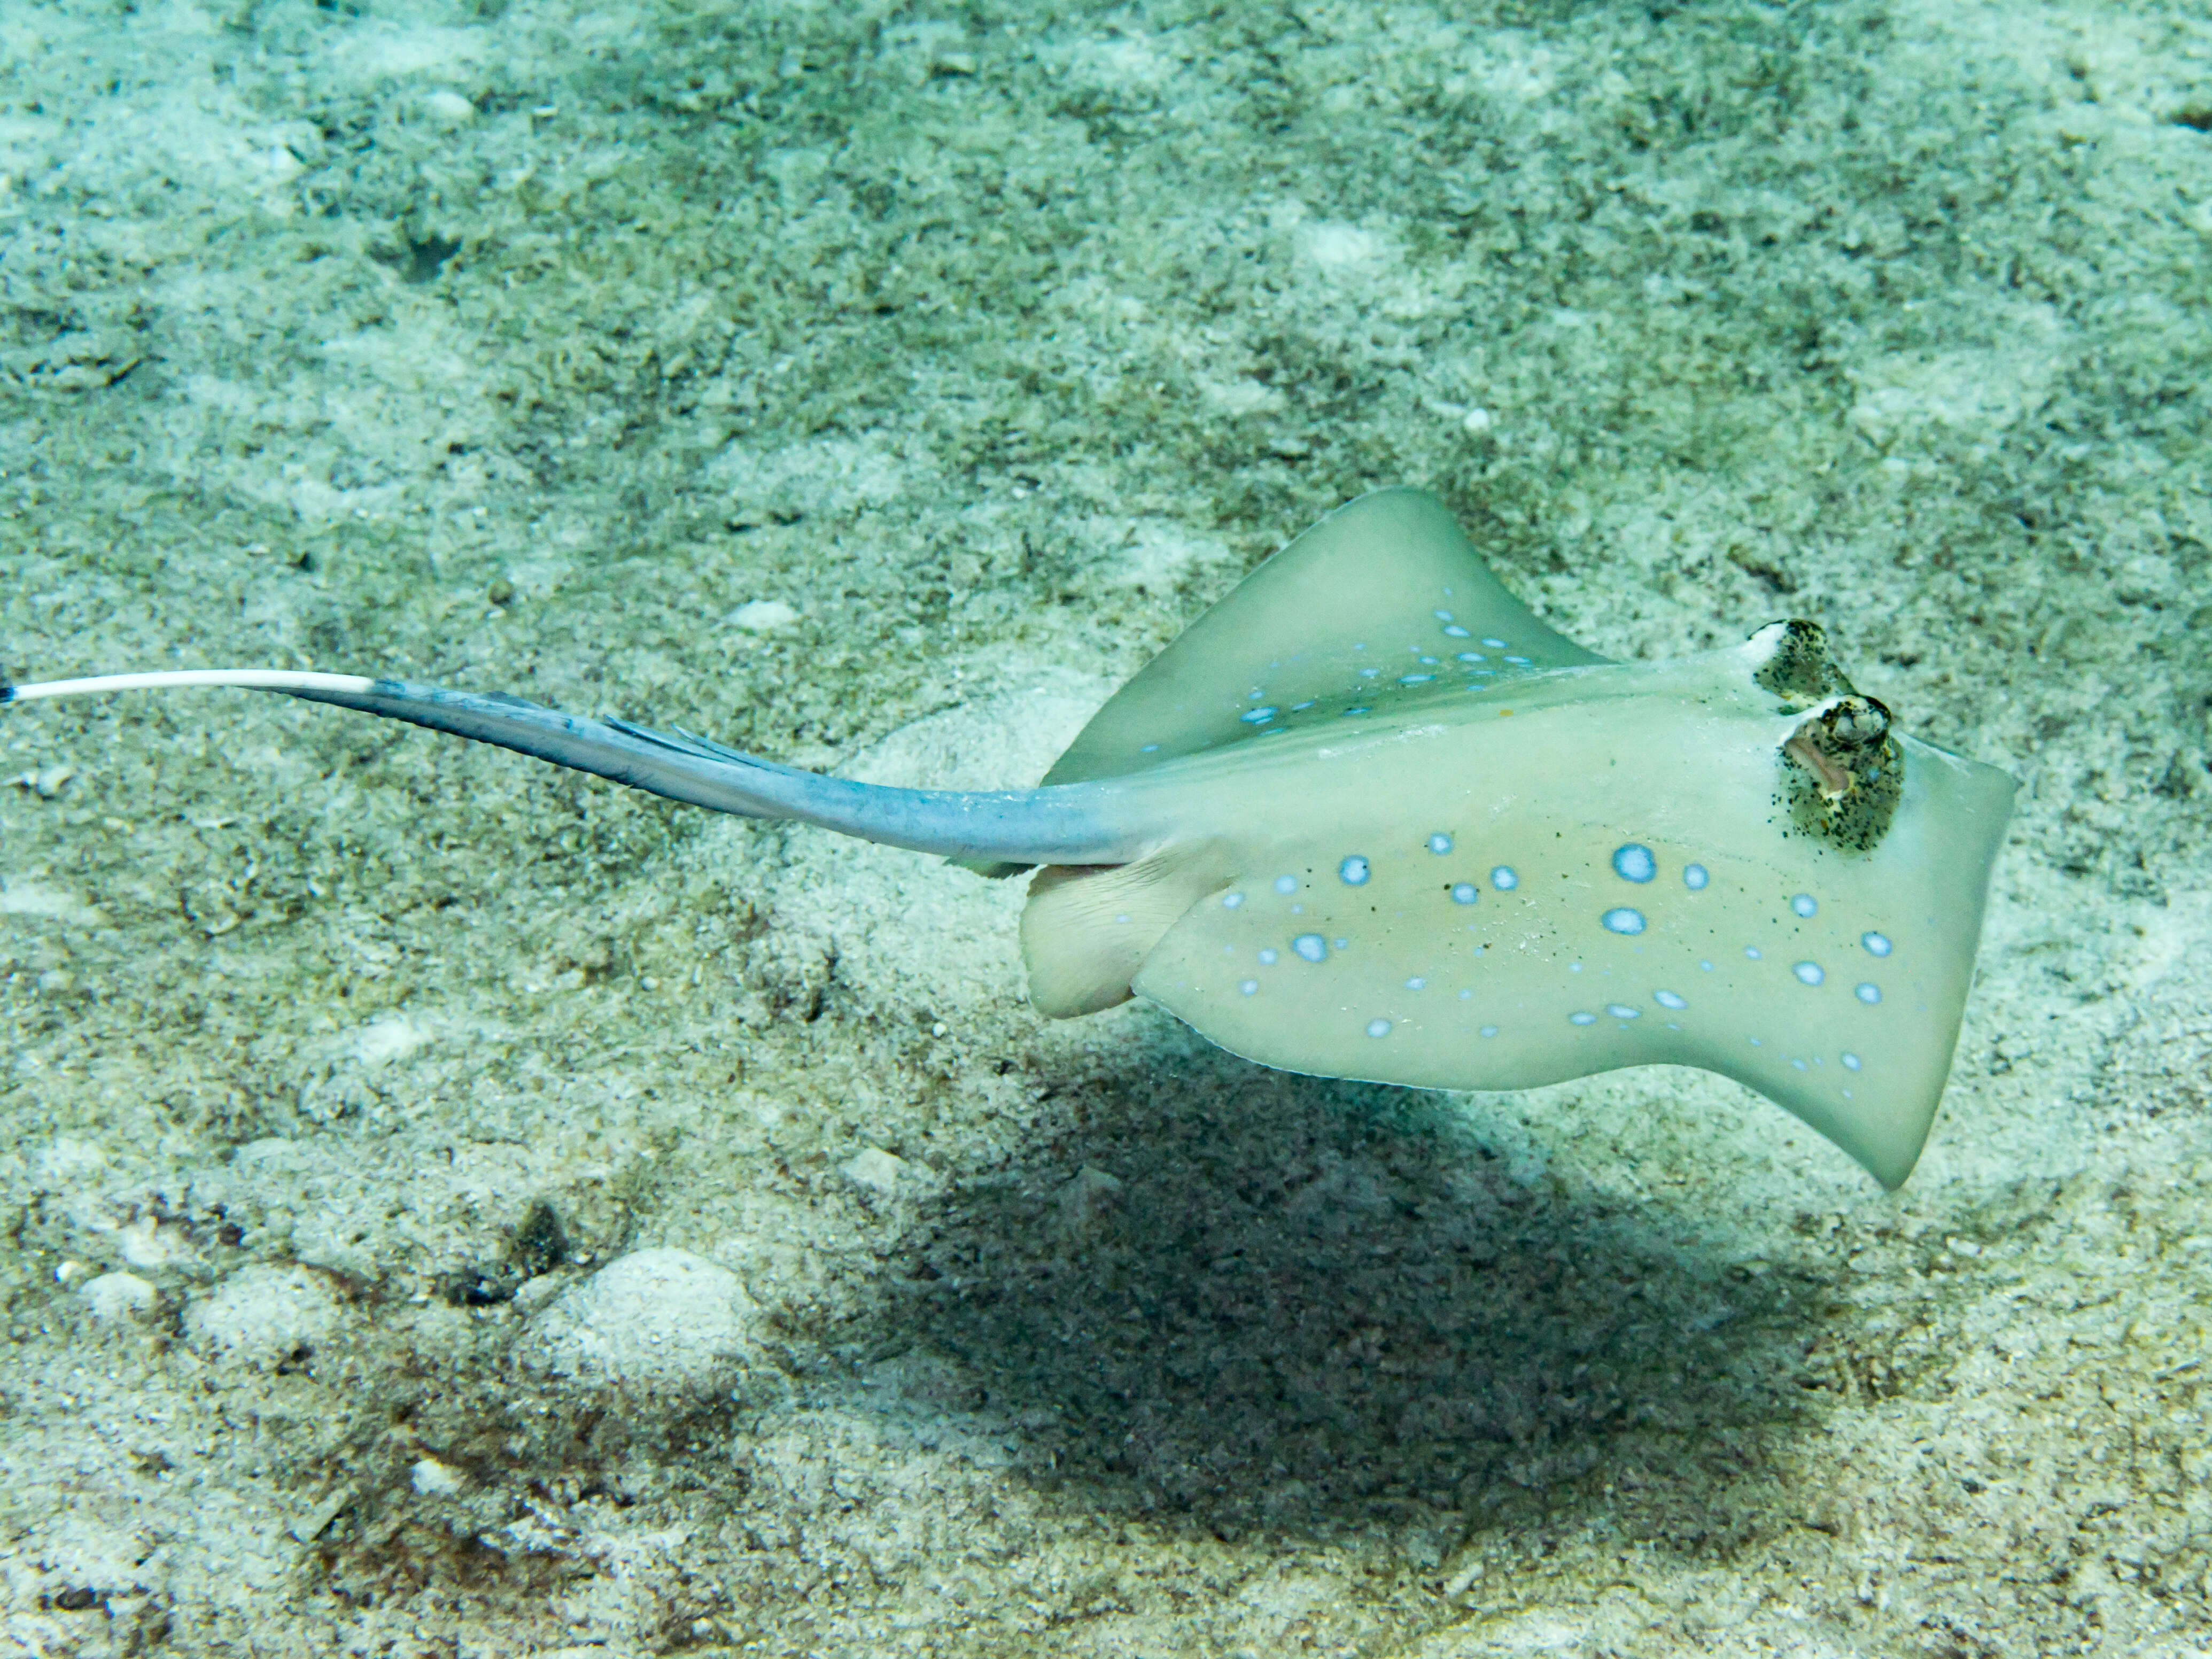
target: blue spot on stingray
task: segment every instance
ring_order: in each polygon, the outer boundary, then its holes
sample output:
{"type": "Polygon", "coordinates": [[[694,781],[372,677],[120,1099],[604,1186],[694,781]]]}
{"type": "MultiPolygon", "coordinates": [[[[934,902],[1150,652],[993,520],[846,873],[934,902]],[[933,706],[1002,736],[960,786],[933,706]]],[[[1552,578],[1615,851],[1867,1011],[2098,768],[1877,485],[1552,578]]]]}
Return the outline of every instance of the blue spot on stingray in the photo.
{"type": "Polygon", "coordinates": [[[1291,947],[1296,954],[1307,962],[1318,963],[1325,960],[1328,953],[1326,943],[1319,934],[1308,933],[1300,935],[1291,940],[1291,947]]]}
{"type": "Polygon", "coordinates": [[[1711,960],[1700,959],[1698,965],[1702,971],[1710,972],[1715,971],[1714,964],[1711,960]]]}
{"type": "Polygon", "coordinates": [[[1661,989],[1654,992],[1654,999],[1659,1005],[1670,1010],[1678,1011],[1686,1008],[1686,999],[1671,990],[1661,989]]]}
{"type": "Polygon", "coordinates": [[[1825,973],[1820,965],[1809,961],[1802,961],[1793,964],[1792,972],[1801,982],[1809,987],[1820,985],[1825,980],[1825,973]]]}
{"type": "Polygon", "coordinates": [[[1569,1016],[1570,1023],[1577,1026],[1586,1026],[1595,1024],[1597,1017],[1594,1014],[1587,1012],[1577,1012],[1569,1016]]]}
{"type": "Polygon", "coordinates": [[[1240,715],[1240,720],[1244,723],[1260,724],[1273,718],[1279,711],[1273,706],[1264,706],[1246,712],[1240,715]]]}
{"type": "Polygon", "coordinates": [[[1449,623],[1454,621],[1453,613],[1447,610],[1438,609],[1432,611],[1435,617],[1441,622],[1449,623]]]}
{"type": "Polygon", "coordinates": [[[1762,953],[1757,946],[1745,946],[1744,954],[1747,958],[1754,961],[1762,959],[1762,953]]]}
{"type": "Polygon", "coordinates": [[[1238,988],[1242,994],[1248,996],[1255,994],[1260,988],[1259,981],[1255,979],[1247,979],[1240,981],[1238,988]]]}
{"type": "Polygon", "coordinates": [[[1890,939],[1878,932],[1869,932],[1863,934],[1861,941],[1863,947],[1870,954],[1879,957],[1887,957],[1893,948],[1890,939]]]}
{"type": "Polygon", "coordinates": [[[1794,914],[1802,918],[1809,918],[1816,914],[1818,908],[1817,902],[1810,895],[1801,893],[1793,896],[1790,902],[1790,908],[1794,914]]]}
{"type": "Polygon", "coordinates": [[[1406,982],[1406,988],[1415,991],[1425,989],[1426,983],[1425,978],[1416,976],[1408,979],[1406,982]]]}
{"type": "Polygon", "coordinates": [[[1457,653],[1455,660],[1467,663],[1480,663],[1487,659],[1483,653],[1471,651],[1457,653]]]}
{"type": "Polygon", "coordinates": [[[1607,1006],[1606,1012],[1617,1018],[1625,1020],[1640,1018],[1641,1011],[1628,1005],[1614,1003],[1607,1006]]]}
{"type": "Polygon", "coordinates": [[[1389,1035],[1392,1028],[1392,1022],[1386,1018],[1377,1018],[1369,1022],[1365,1029],[1368,1036],[1372,1038],[1382,1038],[1389,1035]]]}
{"type": "Polygon", "coordinates": [[[1161,745],[1156,742],[1140,745],[1139,753],[1151,753],[1158,751],[1161,745]]]}
{"type": "Polygon", "coordinates": [[[1613,871],[1619,877],[1632,883],[1643,884],[1650,882],[1656,875],[1656,861],[1650,848],[1640,844],[1630,843],[1618,848],[1612,855],[1611,861],[1613,871]]]}
{"type": "Polygon", "coordinates": [[[1257,959],[1263,965],[1273,965],[1279,959],[1279,953],[1272,947],[1263,947],[1257,953],[1257,959]]]}
{"type": "Polygon", "coordinates": [[[1859,1057],[1855,1054],[1846,1051],[1841,1054],[1842,1063],[1846,1069],[1855,1072],[1862,1070],[1862,1062],[1859,1057]]]}
{"type": "Polygon", "coordinates": [[[1363,715],[1372,711],[1367,707],[1352,707],[1344,709],[1343,714],[1346,717],[1363,715]]]}
{"type": "Polygon", "coordinates": [[[1316,700],[1309,699],[1292,705],[1291,712],[1302,712],[1315,706],[1316,700]]]}
{"type": "Polygon", "coordinates": [[[1483,645],[1496,649],[1504,650],[1507,642],[1502,639],[1485,636],[1480,641],[1483,645]]]}
{"type": "Polygon", "coordinates": [[[1444,628],[1443,631],[1445,635],[1454,638],[1465,638],[1471,637],[1469,630],[1454,623],[1444,628]]]}
{"type": "Polygon", "coordinates": [[[1709,872],[1700,864],[1692,863],[1686,866],[1683,872],[1683,881],[1686,887],[1693,891],[1702,890],[1710,884],[1709,872]]]}
{"type": "Polygon", "coordinates": [[[1855,994],[1862,1002],[1871,1005],[1879,1003],[1882,998],[1879,987],[1870,982],[1863,982],[1856,987],[1855,994]]]}
{"type": "Polygon", "coordinates": [[[1425,845],[1431,853],[1440,856],[1449,854],[1453,848],[1453,841],[1449,835],[1437,831],[1428,837],[1425,845]]]}
{"type": "Polygon", "coordinates": [[[1234,909],[1241,907],[1244,901],[1245,896],[1240,891],[1233,891],[1224,895],[1221,902],[1224,908],[1234,909]]]}
{"type": "Polygon", "coordinates": [[[1602,926],[1607,930],[1618,934],[1631,935],[1641,933],[1646,927],[1645,917],[1639,912],[1631,908],[1622,907],[1607,910],[1601,918],[1602,926]]]}
{"type": "Polygon", "coordinates": [[[1363,678],[1370,678],[1379,676],[1381,670],[1373,668],[1365,668],[1359,671],[1359,677],[1363,678]]]}
{"type": "Polygon", "coordinates": [[[1453,902],[1462,905],[1472,905],[1479,901],[1479,889],[1474,884],[1462,882],[1454,885],[1450,890],[1450,896],[1453,902]]]}
{"type": "Polygon", "coordinates": [[[1354,886],[1363,885],[1370,879],[1370,867],[1368,859],[1357,855],[1351,855],[1345,858],[1340,863],[1338,872],[1340,879],[1345,884],[1354,886]]]}
{"type": "Polygon", "coordinates": [[[1499,1029],[1497,1025],[1486,1025],[1479,1029],[1479,1036],[1486,1038],[1494,1037],[1498,1034],[1499,1029]]]}
{"type": "Polygon", "coordinates": [[[1518,878],[1516,872],[1510,866],[1502,865],[1493,868],[1490,873],[1490,879],[1494,889],[1500,890],[1510,890],[1518,886],[1518,878]]]}
{"type": "Polygon", "coordinates": [[[1296,876],[1285,874],[1276,878],[1273,884],[1274,890],[1279,894],[1287,895],[1297,891],[1298,884],[1296,876]]]}
{"type": "Polygon", "coordinates": [[[1517,666],[1531,665],[1531,659],[1525,656],[1508,654],[1502,659],[1507,663],[1517,666]]]}
{"type": "Polygon", "coordinates": [[[1397,683],[1407,686],[1433,681],[1434,676],[1427,674],[1407,674],[1400,677],[1397,683]]]}
{"type": "Polygon", "coordinates": [[[1422,665],[1433,666],[1438,665],[1438,659],[1431,655],[1423,654],[1419,656],[1417,659],[1422,665]]]}
{"type": "Polygon", "coordinates": [[[1790,1063],[1795,1069],[1804,1071],[1808,1069],[1806,1061],[1798,1058],[1793,1058],[1790,1063]]]}
{"type": "Polygon", "coordinates": [[[1349,942],[1347,939],[1340,938],[1334,940],[1334,948],[1340,951],[1348,948],[1349,942]]]}

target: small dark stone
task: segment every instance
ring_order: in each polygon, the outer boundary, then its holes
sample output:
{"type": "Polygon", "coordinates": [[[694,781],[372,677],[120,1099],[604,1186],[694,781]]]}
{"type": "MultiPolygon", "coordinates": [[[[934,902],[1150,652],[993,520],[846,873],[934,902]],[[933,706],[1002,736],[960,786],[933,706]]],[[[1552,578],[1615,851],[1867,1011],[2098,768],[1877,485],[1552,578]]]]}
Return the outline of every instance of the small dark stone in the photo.
{"type": "Polygon", "coordinates": [[[564,1264],[569,1253],[569,1243],[556,1212],[550,1203],[541,1200],[532,1206],[518,1231],[509,1254],[509,1262],[525,1280],[564,1264]]]}
{"type": "Polygon", "coordinates": [[[441,1286],[441,1295],[451,1306],[481,1307],[497,1305],[512,1300],[516,1286],[493,1273],[476,1271],[464,1271],[447,1276],[441,1286]]]}

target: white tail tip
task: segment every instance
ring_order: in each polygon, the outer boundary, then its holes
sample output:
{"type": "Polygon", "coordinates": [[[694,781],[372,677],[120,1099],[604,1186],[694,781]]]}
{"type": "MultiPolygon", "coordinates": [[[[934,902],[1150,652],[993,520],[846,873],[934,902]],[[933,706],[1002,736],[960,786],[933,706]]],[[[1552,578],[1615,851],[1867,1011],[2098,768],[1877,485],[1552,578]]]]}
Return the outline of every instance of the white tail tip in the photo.
{"type": "Polygon", "coordinates": [[[0,686],[0,703],[135,690],[201,686],[223,686],[281,690],[316,690],[359,695],[369,692],[379,682],[365,677],[277,670],[231,669],[163,672],[111,675],[0,686]]]}

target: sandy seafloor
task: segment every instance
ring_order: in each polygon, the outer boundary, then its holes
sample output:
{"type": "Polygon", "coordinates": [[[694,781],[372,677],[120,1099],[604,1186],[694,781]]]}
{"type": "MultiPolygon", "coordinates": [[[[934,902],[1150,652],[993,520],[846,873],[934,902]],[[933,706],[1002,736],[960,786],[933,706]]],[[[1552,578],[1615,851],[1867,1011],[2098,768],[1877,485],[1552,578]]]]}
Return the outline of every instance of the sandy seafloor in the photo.
{"type": "Polygon", "coordinates": [[[816,833],[718,819],[416,731],[235,691],[30,708],[0,719],[0,1650],[43,1655],[784,1655],[2195,1654],[2212,1650],[2212,25],[2196,3],[1741,3],[1073,7],[9,2],[0,26],[0,651],[14,677],[237,662],[395,673],[701,730],[780,759],[899,782],[1030,782],[1109,690],[1274,546],[1358,490],[1406,481],[1443,495],[1511,586],[1601,653],[1660,657],[1805,615],[1914,732],[2024,780],[1952,1084],[1921,1169],[1894,1197],[1763,1100],[1705,1074],[1654,1068],[1516,1096],[1431,1096],[1267,1073],[1141,1005],[1056,1025],[1026,1007],[1015,933],[1020,886],[816,833]]]}

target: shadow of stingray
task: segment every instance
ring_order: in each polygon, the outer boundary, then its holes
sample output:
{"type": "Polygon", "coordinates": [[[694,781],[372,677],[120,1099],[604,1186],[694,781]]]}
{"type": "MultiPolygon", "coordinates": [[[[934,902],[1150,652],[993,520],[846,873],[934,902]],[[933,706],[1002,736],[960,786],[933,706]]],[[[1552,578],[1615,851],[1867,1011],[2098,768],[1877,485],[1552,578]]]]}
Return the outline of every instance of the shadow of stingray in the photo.
{"type": "Polygon", "coordinates": [[[1735,1262],[1700,1239],[1698,1218],[1676,1208],[1636,1208],[1516,1173],[1481,1140],[1480,1116],[1442,1097],[1266,1072],[1207,1050],[1147,1074],[1101,1073],[1055,1096],[1061,1132],[1023,1166],[963,1185],[906,1237],[848,1343],[880,1358],[879,1405],[905,1413],[948,1407],[1018,1425],[1022,1462],[1032,1479],[1090,1508],[1173,1518],[1227,1537],[1251,1528],[1310,1537],[1510,1509],[1528,1497],[1619,1486],[1639,1533],[1692,1546],[1722,1541],[1715,1488],[1764,1467],[1753,1442],[1800,1414],[1802,1356],[1832,1292],[1818,1278],[1735,1262]]]}

